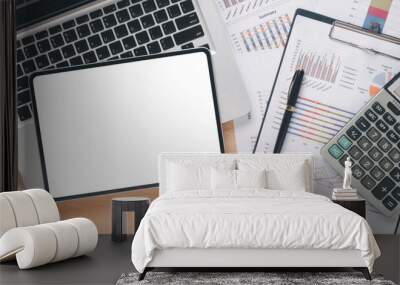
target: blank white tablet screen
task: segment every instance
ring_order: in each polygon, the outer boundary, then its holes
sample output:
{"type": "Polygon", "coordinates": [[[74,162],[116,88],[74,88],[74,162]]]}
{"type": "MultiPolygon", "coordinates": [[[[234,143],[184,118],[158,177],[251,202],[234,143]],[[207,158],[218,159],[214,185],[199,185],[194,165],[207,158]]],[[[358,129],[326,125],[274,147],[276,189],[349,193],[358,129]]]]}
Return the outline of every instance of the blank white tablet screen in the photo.
{"type": "Polygon", "coordinates": [[[35,105],[47,181],[48,190],[56,198],[86,194],[158,183],[158,155],[162,152],[221,152],[221,140],[218,115],[215,108],[215,101],[206,52],[194,52],[184,54],[82,69],[34,76],[33,82],[35,105]]]}

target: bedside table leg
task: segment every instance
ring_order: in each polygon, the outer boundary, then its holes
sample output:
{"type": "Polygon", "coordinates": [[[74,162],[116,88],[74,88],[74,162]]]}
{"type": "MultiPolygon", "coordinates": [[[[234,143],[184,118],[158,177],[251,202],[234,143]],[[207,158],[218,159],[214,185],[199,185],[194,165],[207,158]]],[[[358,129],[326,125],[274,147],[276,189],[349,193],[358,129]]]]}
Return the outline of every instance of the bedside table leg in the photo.
{"type": "Polygon", "coordinates": [[[367,267],[358,267],[353,269],[356,269],[354,270],[360,271],[362,272],[366,280],[372,280],[371,276],[367,267]]]}
{"type": "Polygon", "coordinates": [[[122,205],[119,203],[113,203],[112,206],[112,241],[121,241],[123,240],[122,233],[122,205]]]}

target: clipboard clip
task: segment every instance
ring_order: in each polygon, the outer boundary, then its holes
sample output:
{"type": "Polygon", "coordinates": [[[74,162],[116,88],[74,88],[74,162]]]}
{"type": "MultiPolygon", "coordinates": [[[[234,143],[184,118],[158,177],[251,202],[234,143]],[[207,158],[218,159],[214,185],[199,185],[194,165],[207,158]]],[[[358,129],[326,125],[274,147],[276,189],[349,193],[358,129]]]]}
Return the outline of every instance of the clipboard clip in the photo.
{"type": "Polygon", "coordinates": [[[352,24],[336,20],[333,23],[329,33],[329,39],[363,50],[368,53],[377,55],[377,54],[389,57],[400,61],[400,39],[395,37],[384,34],[380,34],[352,24]],[[357,34],[355,37],[354,33],[357,34]]]}

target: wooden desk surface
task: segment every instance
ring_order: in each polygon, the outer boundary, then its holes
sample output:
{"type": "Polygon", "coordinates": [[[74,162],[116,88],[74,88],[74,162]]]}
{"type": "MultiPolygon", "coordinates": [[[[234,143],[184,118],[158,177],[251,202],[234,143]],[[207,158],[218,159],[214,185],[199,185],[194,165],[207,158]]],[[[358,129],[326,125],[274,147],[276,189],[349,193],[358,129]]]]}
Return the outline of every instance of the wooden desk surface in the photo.
{"type": "MultiPolygon", "coordinates": [[[[111,234],[111,200],[116,197],[139,196],[143,196],[148,197],[153,200],[158,196],[158,188],[149,188],[147,189],[130,191],[126,191],[118,193],[83,198],[63,201],[57,202],[60,213],[62,219],[67,219],[75,217],[86,217],[92,220],[96,225],[100,234],[111,234]]],[[[233,121],[223,124],[223,132],[224,136],[225,152],[230,153],[236,153],[236,146],[234,136],[234,130],[233,121]]],[[[128,216],[128,220],[129,224],[133,224],[133,216],[128,216]]]]}

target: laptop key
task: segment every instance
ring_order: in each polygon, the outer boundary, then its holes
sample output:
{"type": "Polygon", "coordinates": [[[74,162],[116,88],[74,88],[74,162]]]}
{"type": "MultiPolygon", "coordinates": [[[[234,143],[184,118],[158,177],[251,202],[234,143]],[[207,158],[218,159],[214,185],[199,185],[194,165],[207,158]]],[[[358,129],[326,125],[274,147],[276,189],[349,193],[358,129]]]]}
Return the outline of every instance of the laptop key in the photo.
{"type": "Polygon", "coordinates": [[[49,33],[52,35],[58,33],[62,31],[62,29],[60,25],[57,25],[49,28],[49,33]]]}
{"type": "Polygon", "coordinates": [[[102,43],[101,39],[99,35],[94,35],[88,38],[88,40],[89,44],[91,48],[96,48],[102,44],[102,43]]]}
{"type": "Polygon", "coordinates": [[[34,42],[34,37],[32,35],[28,35],[30,36],[27,36],[23,38],[22,37],[22,41],[21,39],[23,45],[28,45],[34,42]]]}
{"type": "Polygon", "coordinates": [[[165,10],[163,9],[164,10],[160,10],[154,13],[154,17],[157,23],[161,23],[166,21],[168,20],[168,16],[165,10]]]}
{"type": "Polygon", "coordinates": [[[115,38],[114,34],[112,30],[107,30],[103,32],[102,31],[101,36],[102,38],[104,43],[108,43],[114,41],[115,39],[115,38]]]}
{"type": "Polygon", "coordinates": [[[154,1],[155,0],[146,0],[142,2],[142,5],[144,9],[145,13],[149,13],[157,9],[156,5],[154,1]]]}
{"type": "Polygon", "coordinates": [[[37,67],[40,69],[44,68],[50,65],[50,63],[48,59],[46,54],[40,56],[35,59],[37,67]]]}
{"type": "Polygon", "coordinates": [[[65,43],[68,43],[76,41],[78,38],[76,33],[74,29],[70,29],[72,30],[69,30],[63,33],[65,41],[67,42],[65,43]]]}
{"type": "Polygon", "coordinates": [[[128,35],[128,31],[125,24],[122,24],[122,25],[115,27],[114,30],[115,34],[117,38],[120,38],[124,37],[128,35]]]}
{"type": "Polygon", "coordinates": [[[76,29],[79,37],[82,38],[90,35],[90,30],[88,25],[87,24],[83,24],[85,25],[78,26],[76,29]]]}
{"type": "Polygon", "coordinates": [[[130,13],[132,17],[132,18],[136,18],[143,15],[144,13],[142,8],[140,4],[136,4],[138,5],[131,6],[129,9],[130,13]]]}
{"type": "Polygon", "coordinates": [[[159,8],[163,8],[169,5],[170,5],[170,1],[168,0],[156,0],[157,4],[159,8]]]}
{"type": "Polygon", "coordinates": [[[204,36],[204,32],[201,26],[199,25],[194,27],[193,27],[180,32],[173,35],[175,42],[178,45],[180,45],[187,42],[192,41],[197,38],[204,36]]]}
{"type": "Polygon", "coordinates": [[[96,33],[101,31],[104,30],[104,26],[100,19],[98,19],[89,23],[91,29],[93,33],[96,33]]]}
{"type": "Polygon", "coordinates": [[[82,60],[81,56],[78,56],[74,57],[70,59],[70,63],[72,66],[81,65],[83,64],[83,58],[82,60]]]}
{"type": "Polygon", "coordinates": [[[50,40],[52,44],[53,48],[57,48],[64,45],[65,44],[64,41],[63,37],[59,34],[57,34],[57,35],[50,38],[50,40]]]}
{"type": "Polygon", "coordinates": [[[37,32],[35,35],[36,40],[40,40],[45,38],[49,36],[47,35],[49,35],[47,30],[42,30],[44,31],[37,32]]]}
{"type": "Polygon", "coordinates": [[[97,61],[97,59],[95,53],[92,51],[90,51],[84,54],[83,55],[84,62],[87,64],[93,63],[97,61]]]}
{"type": "Polygon", "coordinates": [[[27,103],[31,101],[30,94],[29,90],[26,90],[26,91],[19,93],[18,92],[17,99],[17,106],[19,106],[27,103]]]}
{"type": "Polygon", "coordinates": [[[37,55],[38,55],[38,53],[37,49],[35,45],[29,45],[24,48],[24,51],[26,58],[31,58],[37,55]]]}
{"type": "Polygon", "coordinates": [[[117,5],[119,9],[125,8],[126,7],[130,5],[130,4],[129,0],[122,0],[118,2],[117,1],[117,5]]]}
{"type": "Polygon", "coordinates": [[[193,4],[191,0],[185,0],[187,1],[183,1],[180,5],[183,12],[183,13],[187,13],[193,11],[195,9],[193,4]]]}
{"type": "Polygon", "coordinates": [[[104,46],[102,47],[101,47],[97,49],[96,48],[96,53],[99,60],[102,60],[107,58],[111,55],[107,47],[108,46],[104,46]]]}
{"type": "Polygon", "coordinates": [[[394,200],[391,196],[387,196],[382,202],[382,203],[388,210],[392,210],[396,208],[398,204],[396,200],[394,200]]]}
{"type": "Polygon", "coordinates": [[[50,43],[47,38],[43,40],[38,42],[37,45],[39,52],[42,53],[48,52],[51,48],[50,43]]]}
{"type": "Polygon", "coordinates": [[[168,37],[161,39],[160,42],[163,49],[163,50],[167,50],[174,47],[174,43],[171,37],[169,35],[168,37]]]}
{"type": "Polygon", "coordinates": [[[20,62],[24,60],[25,58],[25,57],[21,49],[17,49],[16,54],[17,62],[20,62]]]}
{"type": "Polygon", "coordinates": [[[120,57],[123,58],[129,58],[133,57],[133,53],[130,51],[120,54],[120,57]]]}
{"type": "Polygon", "coordinates": [[[118,22],[121,23],[128,21],[130,18],[129,14],[127,9],[123,9],[125,10],[118,11],[116,14],[118,22]]]}
{"type": "Polygon", "coordinates": [[[114,26],[117,25],[117,22],[115,17],[114,14],[110,14],[110,15],[103,17],[103,21],[106,28],[109,28],[114,26]]]}
{"type": "Polygon", "coordinates": [[[67,21],[63,23],[62,22],[62,27],[66,30],[74,27],[75,26],[75,22],[72,18],[72,20],[67,21]]]}
{"type": "Polygon", "coordinates": [[[62,68],[70,66],[69,65],[68,61],[63,61],[56,64],[57,69],[58,68],[62,68]]]}
{"type": "Polygon", "coordinates": [[[111,43],[109,46],[110,50],[113,55],[120,53],[124,50],[122,45],[120,41],[118,41],[111,43]]]}
{"type": "Polygon", "coordinates": [[[175,5],[168,7],[167,10],[168,14],[170,18],[174,18],[180,16],[181,14],[181,12],[178,4],[175,4],[175,5]]]}
{"type": "Polygon", "coordinates": [[[84,39],[79,41],[74,44],[75,46],[75,50],[76,48],[77,53],[81,53],[85,52],[90,49],[89,48],[87,41],[84,39]]]}
{"type": "Polygon", "coordinates": [[[142,45],[150,41],[150,39],[147,32],[146,31],[142,31],[142,32],[136,34],[136,40],[139,45],[142,45]]]}
{"type": "Polygon", "coordinates": [[[147,48],[150,54],[156,54],[161,52],[161,48],[158,42],[153,42],[149,44],[148,43],[147,48]]]}
{"type": "Polygon", "coordinates": [[[135,56],[143,56],[147,55],[147,51],[145,47],[141,47],[134,49],[134,52],[135,56]]]}
{"type": "Polygon", "coordinates": [[[92,20],[93,19],[97,18],[99,17],[103,15],[103,14],[102,10],[98,9],[99,10],[96,10],[92,12],[89,14],[92,20]]]}
{"type": "Polygon", "coordinates": [[[32,115],[28,106],[26,105],[23,106],[17,109],[18,115],[21,121],[24,121],[32,117],[32,115]]]}
{"type": "Polygon", "coordinates": [[[107,14],[111,13],[117,10],[116,6],[114,5],[116,4],[110,4],[112,5],[105,6],[103,9],[104,13],[107,14]]]}
{"type": "Polygon", "coordinates": [[[28,77],[26,76],[18,79],[17,80],[17,91],[20,91],[25,89],[28,88],[28,77]]]}
{"type": "Polygon", "coordinates": [[[176,30],[176,29],[175,25],[173,21],[168,21],[170,22],[167,22],[163,24],[162,25],[163,30],[165,35],[168,35],[175,32],[176,30]]]}
{"type": "Polygon", "coordinates": [[[61,50],[64,57],[64,58],[68,58],[74,56],[76,53],[74,48],[72,44],[71,44],[69,45],[68,45],[62,48],[61,50]]]}
{"type": "Polygon", "coordinates": [[[145,28],[145,29],[155,25],[155,22],[152,15],[150,14],[148,15],[146,15],[140,18],[143,28],[145,28]]]}
{"type": "Polygon", "coordinates": [[[78,25],[80,24],[87,23],[85,22],[89,21],[89,16],[87,15],[83,15],[78,17],[77,16],[76,21],[78,25]]]}
{"type": "Polygon", "coordinates": [[[50,60],[53,64],[58,62],[62,60],[62,56],[59,50],[53,50],[55,51],[51,51],[48,55],[50,60]]]}
{"type": "Polygon", "coordinates": [[[129,50],[133,48],[137,45],[135,40],[133,36],[129,36],[129,37],[123,39],[122,42],[125,49],[125,50],[129,50]]]}
{"type": "Polygon", "coordinates": [[[155,26],[157,27],[154,27],[150,29],[149,30],[150,37],[154,40],[159,38],[163,36],[163,34],[161,28],[159,26],[155,26]]]}
{"type": "Polygon", "coordinates": [[[36,70],[35,64],[33,60],[31,59],[32,60],[28,60],[22,63],[22,67],[26,75],[27,74],[28,74],[36,70]]]}
{"type": "Polygon", "coordinates": [[[192,13],[185,15],[176,19],[175,22],[178,29],[181,30],[199,23],[199,19],[196,14],[197,13],[192,13]]]}
{"type": "Polygon", "coordinates": [[[19,77],[23,75],[23,71],[20,64],[17,64],[17,77],[19,77]]]}
{"type": "Polygon", "coordinates": [[[141,30],[142,28],[140,23],[138,19],[136,19],[131,21],[127,24],[128,26],[128,30],[129,28],[130,33],[135,33],[141,30]]]}
{"type": "Polygon", "coordinates": [[[393,131],[391,130],[390,129],[386,135],[389,140],[394,143],[395,143],[399,142],[400,138],[399,135],[398,135],[393,131]]]}

